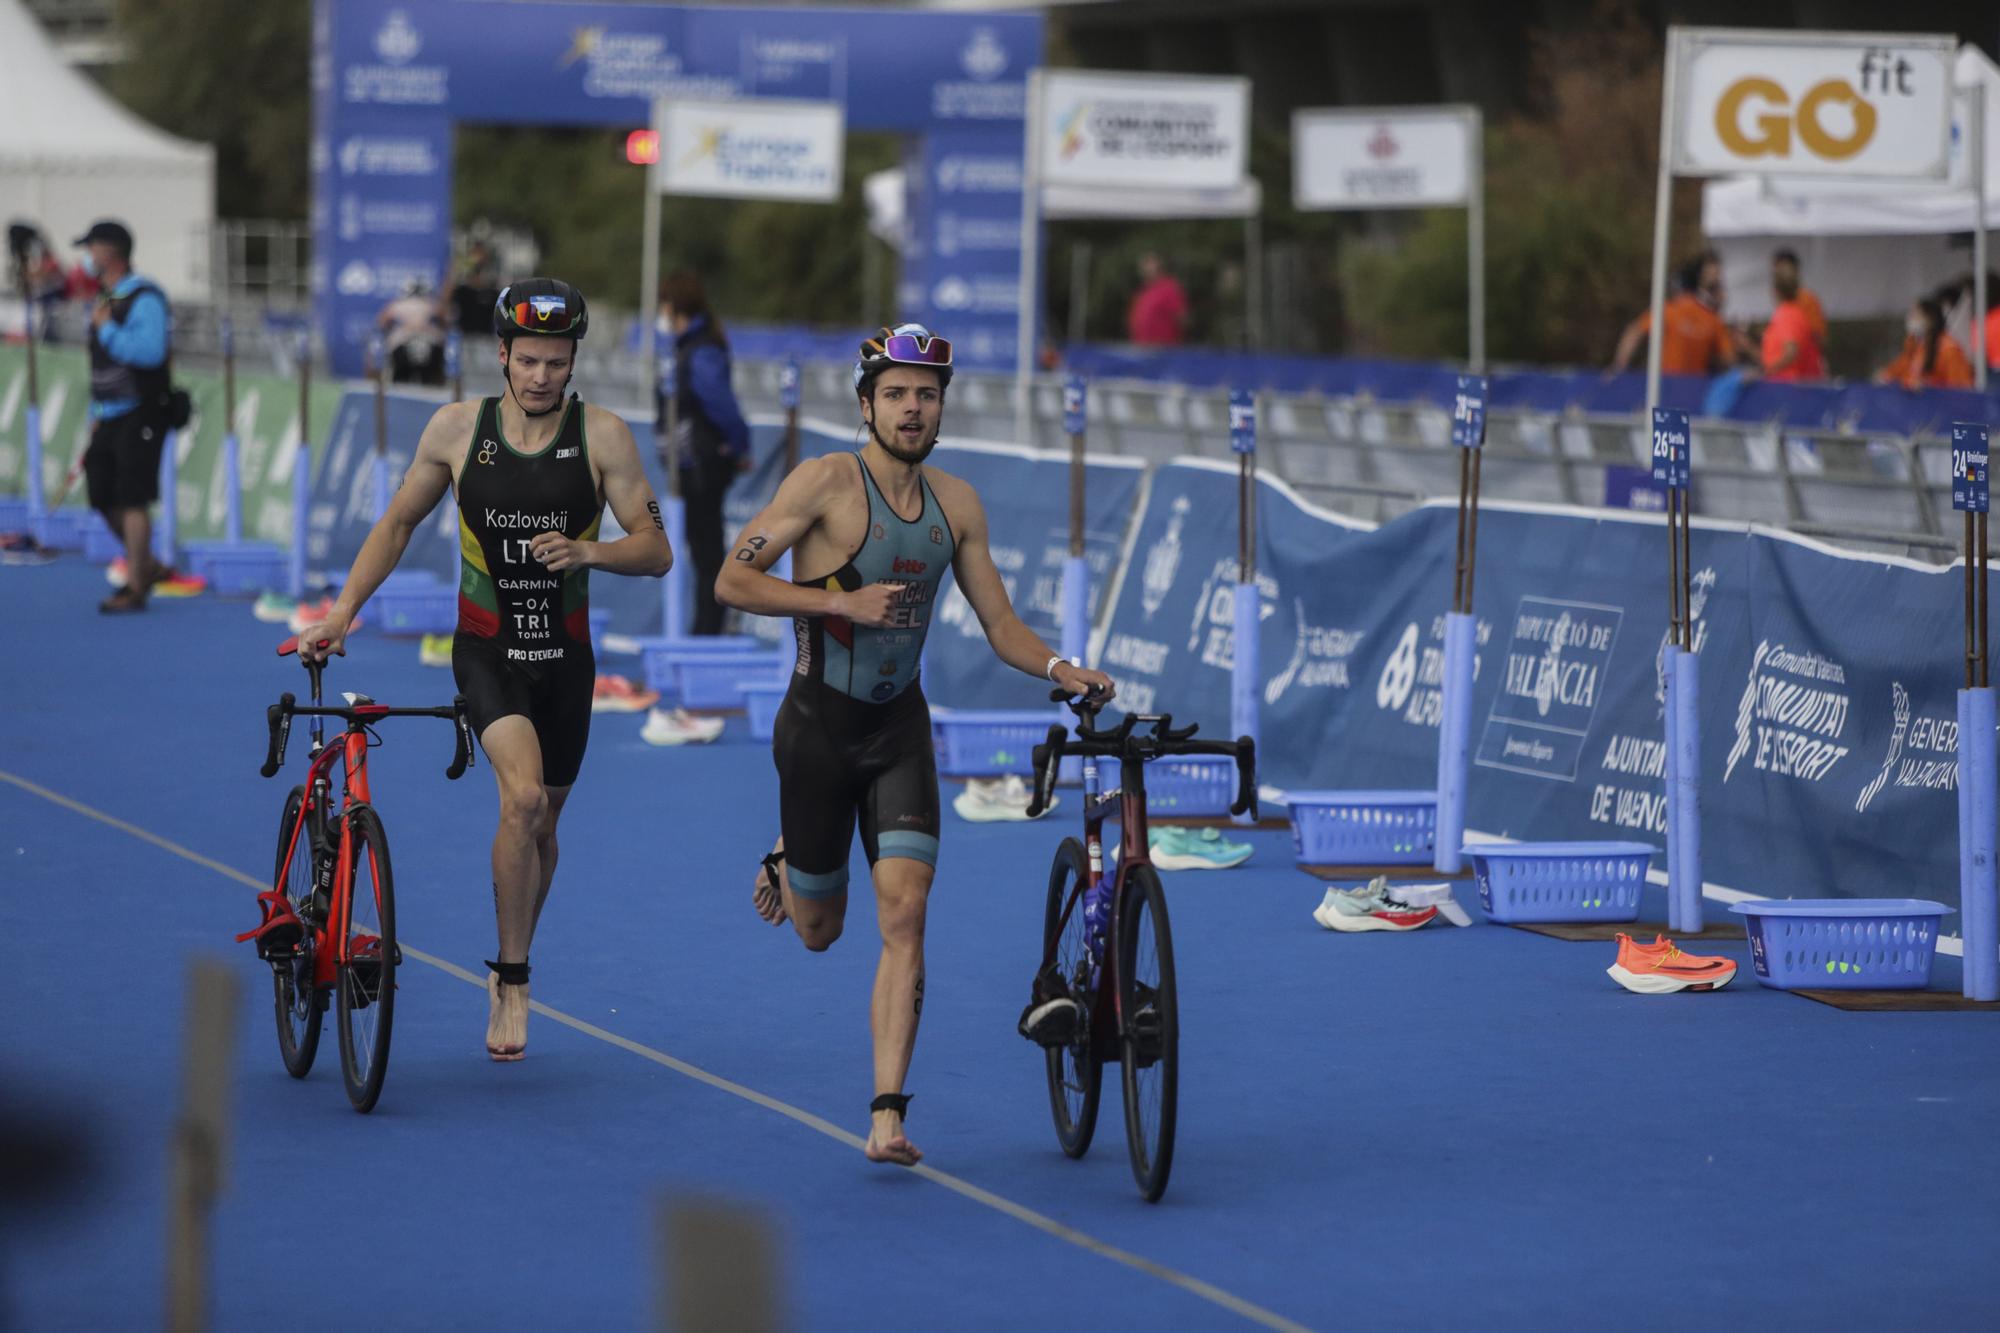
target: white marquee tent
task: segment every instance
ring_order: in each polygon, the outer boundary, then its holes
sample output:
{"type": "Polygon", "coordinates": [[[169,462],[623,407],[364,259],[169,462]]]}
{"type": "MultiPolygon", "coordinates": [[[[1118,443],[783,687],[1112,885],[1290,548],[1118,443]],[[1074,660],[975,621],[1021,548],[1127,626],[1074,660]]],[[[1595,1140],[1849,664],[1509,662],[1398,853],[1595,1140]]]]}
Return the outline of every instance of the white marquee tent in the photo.
{"type": "Polygon", "coordinates": [[[199,251],[214,220],[214,153],[212,147],[173,137],[135,116],[83,74],[63,62],[38,23],[18,0],[0,0],[0,222],[24,221],[41,227],[67,265],[73,255],[68,244],[100,216],[120,219],[135,233],[134,267],[178,298],[201,299],[207,295],[206,266],[199,251]]]}
{"type": "MultiPolygon", "coordinates": [[[[1770,314],[1769,260],[1772,250],[1785,246],[1799,253],[1806,284],[1819,295],[1830,318],[1900,316],[1913,298],[1970,271],[1974,208],[1960,105],[1954,112],[1951,178],[1942,184],[1859,184],[1852,181],[1741,177],[1713,180],[1703,190],[1703,230],[1723,260],[1728,315],[1759,319],[1770,314]]],[[[1979,83],[1985,87],[1984,147],[1988,226],[2000,225],[2000,68],[1969,43],[1958,51],[1954,80],[1960,88],[1979,83]]]]}

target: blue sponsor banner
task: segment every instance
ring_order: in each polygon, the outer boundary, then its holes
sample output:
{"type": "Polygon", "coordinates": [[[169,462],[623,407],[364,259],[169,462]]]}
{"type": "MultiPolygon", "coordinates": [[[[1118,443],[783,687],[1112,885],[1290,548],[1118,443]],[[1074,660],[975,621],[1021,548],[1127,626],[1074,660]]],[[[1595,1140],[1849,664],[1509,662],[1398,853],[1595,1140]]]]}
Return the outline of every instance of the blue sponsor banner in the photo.
{"type": "Polygon", "coordinates": [[[1984,425],[1969,423],[1954,423],[1952,430],[1951,479],[1953,510],[1986,514],[1989,508],[1989,466],[1988,429],[1984,425]]]}
{"type": "Polygon", "coordinates": [[[924,242],[905,257],[907,285],[900,303],[913,317],[949,325],[969,364],[1000,367],[1012,356],[1016,299],[1010,275],[1019,243],[1020,157],[1027,71],[1041,62],[1044,23],[1039,15],[782,8],[546,3],[482,0],[419,4],[406,0],[319,0],[315,6],[313,226],[320,319],[338,371],[358,371],[362,316],[395,294],[414,268],[441,281],[449,226],[451,131],[461,121],[644,128],[656,96],[710,99],[769,97],[836,101],[852,129],[966,136],[956,156],[932,157],[953,183],[936,207],[908,211],[924,242]],[[961,175],[955,158],[1011,155],[1014,185],[995,194],[981,188],[1000,170],[986,160],[961,175]]]}
{"type": "MultiPolygon", "coordinates": [[[[1949,571],[1877,558],[1842,558],[1804,541],[1696,526],[1691,550],[1692,630],[1707,706],[1702,758],[1705,875],[1712,882],[1771,897],[1918,895],[1956,904],[1957,669],[1963,589],[1949,571]]],[[[1468,827],[1517,839],[1636,838],[1664,848],[1664,604],[1654,583],[1660,519],[1520,511],[1484,506],[1474,717],[1480,738],[1469,786],[1468,827]]],[[[1317,513],[1282,486],[1262,483],[1258,586],[1263,603],[1263,779],[1289,788],[1418,788],[1434,785],[1445,607],[1455,520],[1451,506],[1430,505],[1373,531],[1317,513]]],[[[1227,728],[1229,696],[1227,613],[1215,615],[1215,600],[1234,579],[1234,472],[1225,464],[1177,464],[1157,472],[1097,664],[1118,678],[1123,703],[1200,722],[1206,734],[1227,728]]]]}
{"type": "Polygon", "coordinates": [[[957,362],[976,369],[1005,369],[1014,365],[1021,239],[1021,127],[1016,124],[1006,129],[944,127],[929,133],[906,169],[914,173],[907,226],[912,235],[903,257],[904,310],[953,340],[957,362]]]}
{"type": "Polygon", "coordinates": [[[1659,513],[1665,511],[1667,493],[1664,484],[1655,482],[1649,469],[1632,465],[1610,464],[1604,467],[1604,482],[1603,503],[1605,507],[1659,513]]]}

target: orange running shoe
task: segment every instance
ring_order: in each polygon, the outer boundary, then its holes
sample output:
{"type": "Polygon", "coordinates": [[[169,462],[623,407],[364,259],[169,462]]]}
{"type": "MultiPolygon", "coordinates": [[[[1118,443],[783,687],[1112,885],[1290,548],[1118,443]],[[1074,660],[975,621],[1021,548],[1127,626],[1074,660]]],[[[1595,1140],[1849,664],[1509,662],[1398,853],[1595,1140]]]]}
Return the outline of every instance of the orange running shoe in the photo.
{"type": "Polygon", "coordinates": [[[1688,955],[1662,935],[1650,946],[1637,944],[1629,935],[1619,933],[1617,958],[1607,973],[1627,990],[1641,994],[1665,994],[1688,990],[1715,990],[1725,986],[1736,976],[1737,964],[1733,959],[1717,956],[1688,955]]]}
{"type": "Polygon", "coordinates": [[[615,712],[628,713],[646,711],[659,702],[660,692],[635,686],[630,679],[617,675],[601,674],[595,678],[592,702],[592,712],[615,712]]]}

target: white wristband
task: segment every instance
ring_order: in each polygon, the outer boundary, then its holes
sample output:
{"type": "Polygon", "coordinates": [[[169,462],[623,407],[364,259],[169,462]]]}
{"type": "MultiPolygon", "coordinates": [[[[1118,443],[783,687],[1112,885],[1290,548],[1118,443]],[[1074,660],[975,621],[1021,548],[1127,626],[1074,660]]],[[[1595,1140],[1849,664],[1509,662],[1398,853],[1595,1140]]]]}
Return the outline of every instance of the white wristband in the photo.
{"type": "Polygon", "coordinates": [[[1052,656],[1045,666],[1045,677],[1053,683],[1053,667],[1068,660],[1060,654],[1052,656]]]}

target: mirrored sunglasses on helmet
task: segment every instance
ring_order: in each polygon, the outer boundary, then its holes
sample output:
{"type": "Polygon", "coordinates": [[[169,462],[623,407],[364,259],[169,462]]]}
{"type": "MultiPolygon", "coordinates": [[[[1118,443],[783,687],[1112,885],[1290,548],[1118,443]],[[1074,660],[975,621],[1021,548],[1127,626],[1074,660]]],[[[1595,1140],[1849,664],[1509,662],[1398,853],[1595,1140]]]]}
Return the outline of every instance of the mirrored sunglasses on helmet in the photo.
{"type": "Polygon", "coordinates": [[[570,331],[575,320],[575,315],[565,298],[558,296],[535,296],[511,303],[506,306],[513,323],[524,331],[535,332],[560,333],[570,331]]]}
{"type": "Polygon", "coordinates": [[[908,333],[891,333],[880,341],[886,356],[893,362],[937,366],[950,366],[952,362],[952,344],[946,338],[908,333]]]}

